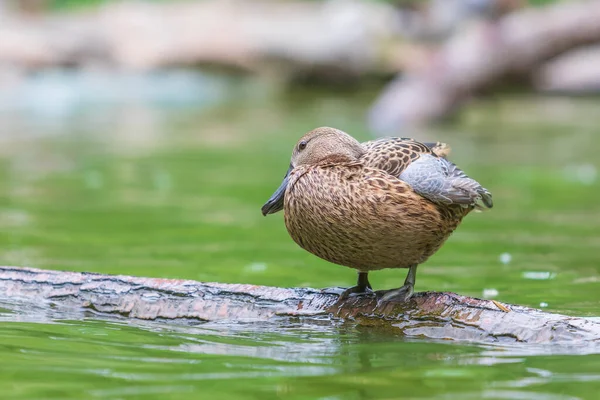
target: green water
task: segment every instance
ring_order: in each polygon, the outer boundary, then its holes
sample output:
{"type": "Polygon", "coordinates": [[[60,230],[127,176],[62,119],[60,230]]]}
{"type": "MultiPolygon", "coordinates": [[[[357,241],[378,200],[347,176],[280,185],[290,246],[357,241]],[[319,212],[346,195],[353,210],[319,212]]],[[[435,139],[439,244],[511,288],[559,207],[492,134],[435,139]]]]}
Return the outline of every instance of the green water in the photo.
{"type": "MultiPolygon", "coordinates": [[[[320,260],[298,248],[286,234],[281,214],[263,218],[259,208],[280,182],[287,167],[292,146],[302,133],[318,125],[337,126],[364,140],[370,137],[362,119],[370,95],[325,96],[317,93],[299,94],[289,99],[265,95],[255,99],[248,93],[212,108],[130,105],[84,109],[65,115],[38,115],[26,112],[3,113],[0,134],[0,263],[6,265],[267,285],[321,287],[354,284],[355,272],[320,260]]],[[[5,299],[0,305],[0,398],[5,399],[165,399],[193,398],[240,399],[392,399],[397,398],[488,399],[597,399],[600,392],[600,356],[578,349],[521,345],[506,346],[407,338],[369,328],[326,321],[280,320],[261,324],[226,322],[189,325],[110,318],[97,315],[70,315],[5,299]]],[[[468,109],[451,125],[426,132],[406,133],[424,139],[443,139],[454,147],[452,159],[493,192],[496,207],[490,212],[470,215],[444,247],[418,270],[416,290],[452,291],[477,297],[496,292],[492,298],[578,316],[600,316],[600,176],[597,101],[525,98],[479,103],[468,109]]],[[[405,271],[383,271],[371,274],[371,282],[377,289],[398,287],[404,279],[405,271]]]]}

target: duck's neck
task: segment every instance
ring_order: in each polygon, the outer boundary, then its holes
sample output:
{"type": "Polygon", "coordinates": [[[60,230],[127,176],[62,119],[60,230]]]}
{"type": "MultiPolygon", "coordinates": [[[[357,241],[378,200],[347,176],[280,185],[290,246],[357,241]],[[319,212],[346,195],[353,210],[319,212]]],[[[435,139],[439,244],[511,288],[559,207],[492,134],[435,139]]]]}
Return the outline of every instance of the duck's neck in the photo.
{"type": "Polygon", "coordinates": [[[345,163],[358,161],[364,154],[365,150],[361,143],[356,140],[347,134],[339,138],[339,140],[330,144],[327,153],[323,159],[326,163],[345,163]]]}

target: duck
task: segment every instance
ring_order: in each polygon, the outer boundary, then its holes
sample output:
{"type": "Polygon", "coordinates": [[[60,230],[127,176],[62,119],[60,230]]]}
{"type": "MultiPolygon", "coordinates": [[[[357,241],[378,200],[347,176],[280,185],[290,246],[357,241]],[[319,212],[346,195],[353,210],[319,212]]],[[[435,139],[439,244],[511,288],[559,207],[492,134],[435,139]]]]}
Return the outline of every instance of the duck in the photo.
{"type": "Polygon", "coordinates": [[[329,262],[357,270],[357,284],[344,290],[340,297],[374,294],[367,275],[373,271],[391,268],[409,269],[403,286],[385,292],[380,301],[407,302],[413,296],[417,268],[438,250],[458,226],[464,217],[472,211],[493,208],[492,194],[475,180],[469,177],[447,158],[451,147],[442,142],[424,143],[409,138],[387,137],[362,143],[344,131],[330,127],[319,127],[303,135],[294,146],[289,167],[281,184],[262,207],[262,214],[266,216],[283,210],[285,225],[290,236],[301,248],[329,262]]]}

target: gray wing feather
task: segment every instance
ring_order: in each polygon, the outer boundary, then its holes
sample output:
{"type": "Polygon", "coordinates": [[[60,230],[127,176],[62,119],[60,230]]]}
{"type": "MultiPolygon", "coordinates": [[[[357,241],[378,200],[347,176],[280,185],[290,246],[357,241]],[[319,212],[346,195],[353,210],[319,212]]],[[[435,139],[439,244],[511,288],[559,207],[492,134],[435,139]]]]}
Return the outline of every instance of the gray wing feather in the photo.
{"type": "Polygon", "coordinates": [[[400,174],[399,178],[409,184],[416,192],[435,203],[448,204],[457,204],[465,206],[474,206],[478,208],[491,208],[493,205],[491,193],[484,188],[476,181],[469,177],[454,164],[444,158],[437,157],[428,154],[424,154],[414,161],[400,174]]]}

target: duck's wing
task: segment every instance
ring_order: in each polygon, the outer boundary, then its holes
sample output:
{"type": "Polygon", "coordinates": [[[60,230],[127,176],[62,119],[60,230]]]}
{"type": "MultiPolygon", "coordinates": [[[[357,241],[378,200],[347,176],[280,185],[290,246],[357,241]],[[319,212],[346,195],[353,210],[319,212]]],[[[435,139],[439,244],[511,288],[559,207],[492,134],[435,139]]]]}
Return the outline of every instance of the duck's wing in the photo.
{"type": "Polygon", "coordinates": [[[438,156],[447,159],[451,151],[451,147],[447,144],[442,142],[426,142],[422,144],[424,144],[428,147],[438,156]]]}
{"type": "Polygon", "coordinates": [[[480,208],[491,208],[493,204],[491,193],[484,188],[476,181],[469,177],[454,164],[446,159],[451,147],[442,142],[428,143],[422,143],[406,138],[385,138],[365,143],[364,145],[366,152],[362,159],[366,166],[381,169],[409,184],[415,192],[435,203],[450,205],[455,204],[480,208]]]}
{"type": "Polygon", "coordinates": [[[423,154],[404,169],[399,178],[409,184],[417,193],[434,202],[447,205],[458,204],[466,207],[473,206],[479,209],[491,208],[493,204],[491,193],[476,181],[468,176],[454,164],[446,159],[433,155],[423,154]]]}
{"type": "Polygon", "coordinates": [[[387,149],[399,147],[413,149],[419,152],[432,152],[438,156],[445,158],[447,158],[451,151],[451,147],[447,143],[439,142],[423,142],[421,143],[411,138],[383,138],[370,141],[362,143],[368,153],[376,149],[386,148],[387,149]],[[410,144],[416,144],[416,147],[410,146],[410,144]],[[423,149],[423,145],[428,149],[430,150],[423,149]]]}
{"type": "Polygon", "coordinates": [[[376,168],[383,170],[394,176],[398,177],[412,162],[416,160],[423,154],[428,154],[437,157],[437,153],[433,149],[449,148],[449,146],[439,143],[421,143],[409,138],[384,138],[363,143],[365,154],[360,158],[367,167],[376,168]]]}

